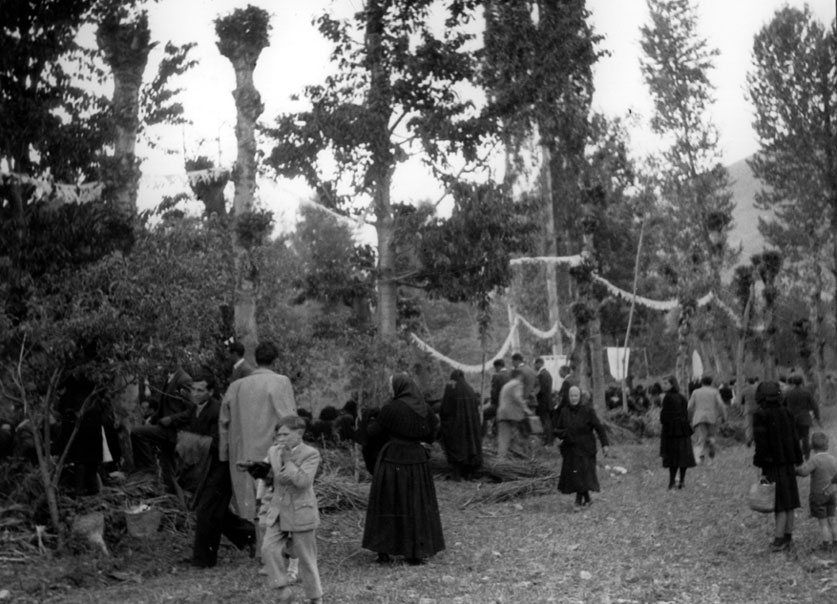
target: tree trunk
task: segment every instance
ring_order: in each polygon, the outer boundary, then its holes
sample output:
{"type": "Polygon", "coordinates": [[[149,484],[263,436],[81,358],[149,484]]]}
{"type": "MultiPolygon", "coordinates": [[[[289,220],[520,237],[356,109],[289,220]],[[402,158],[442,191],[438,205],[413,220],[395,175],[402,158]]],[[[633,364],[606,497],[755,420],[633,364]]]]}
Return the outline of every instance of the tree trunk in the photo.
{"type": "MultiPolygon", "coordinates": [[[[254,86],[253,75],[259,55],[264,48],[262,41],[238,40],[221,40],[219,47],[232,64],[235,73],[236,87],[232,94],[235,101],[237,117],[236,125],[237,157],[233,177],[235,187],[233,206],[236,221],[253,210],[257,176],[255,126],[264,108],[259,92],[254,86]]],[[[235,228],[232,233],[236,279],[234,305],[234,325],[236,336],[244,345],[246,357],[252,362],[254,350],[258,341],[256,318],[256,303],[258,291],[258,271],[252,260],[250,251],[243,247],[235,228]]]]}
{"type": "Polygon", "coordinates": [[[591,362],[592,380],[592,403],[597,413],[602,417],[606,410],[604,375],[605,371],[604,366],[602,337],[601,334],[599,313],[597,308],[595,316],[591,322],[590,327],[590,337],[589,341],[591,362]]]}
{"type": "Polygon", "coordinates": [[[739,391],[745,387],[745,378],[743,369],[746,339],[749,328],[749,322],[753,300],[755,292],[755,283],[753,282],[750,287],[749,293],[741,320],[741,326],[738,332],[738,338],[735,363],[736,371],[736,384],[739,391]]]}
{"type": "Polygon", "coordinates": [[[150,50],[156,45],[151,43],[147,15],[143,13],[135,22],[121,22],[119,16],[112,14],[105,16],[97,31],[97,42],[114,77],[113,108],[115,129],[114,152],[112,172],[106,175],[105,181],[118,207],[125,213],[134,216],[137,211],[137,192],[141,173],[135,151],[139,122],[139,94],[150,50]]]}
{"type": "MultiPolygon", "coordinates": [[[[557,256],[557,242],[555,234],[555,223],[552,180],[551,175],[551,157],[548,145],[541,144],[542,158],[542,192],[544,212],[545,238],[545,256],[557,256]]],[[[551,264],[546,264],[546,282],[548,305],[549,323],[550,327],[560,323],[560,312],[557,277],[556,273],[557,267],[551,264]]],[[[559,326],[552,340],[552,355],[563,356],[562,332],[559,326]]]]}
{"type": "Polygon", "coordinates": [[[395,281],[395,258],[393,246],[394,223],[391,205],[391,182],[395,164],[389,130],[389,123],[392,112],[392,92],[384,45],[386,3],[379,0],[369,0],[366,7],[365,43],[369,76],[369,87],[366,103],[369,117],[368,132],[372,163],[369,174],[373,189],[373,200],[378,238],[378,276],[377,289],[379,333],[385,338],[396,335],[397,315],[397,285],[395,281]]]}
{"type": "Polygon", "coordinates": [[[56,487],[52,480],[51,459],[47,448],[51,446],[49,431],[49,419],[44,419],[45,430],[43,437],[39,432],[38,419],[29,413],[28,417],[32,430],[41,481],[44,488],[51,524],[56,533],[60,547],[63,543],[63,533],[60,521],[60,516],[58,507],[56,487]]]}
{"type": "Polygon", "coordinates": [[[821,306],[822,302],[823,284],[822,266],[818,262],[815,267],[816,283],[811,299],[810,321],[813,328],[813,363],[816,380],[816,392],[820,405],[824,404],[826,363],[825,353],[827,343],[825,315],[821,306]]]}
{"type": "Polygon", "coordinates": [[[675,373],[679,384],[681,384],[681,387],[686,393],[688,385],[690,372],[687,371],[689,361],[689,337],[691,329],[691,318],[689,309],[681,307],[678,323],[677,338],[678,344],[675,373]]]}
{"type": "MultiPolygon", "coordinates": [[[[382,212],[379,216],[376,223],[376,231],[378,239],[378,274],[377,291],[378,321],[379,332],[383,337],[394,336],[396,332],[397,318],[397,286],[393,278],[395,271],[395,259],[392,245],[394,232],[393,218],[390,211],[388,214],[382,212]]],[[[385,197],[389,197],[389,192],[387,188],[385,197]]]]}
{"type": "MultiPolygon", "coordinates": [[[[764,359],[765,372],[765,380],[775,381],[777,379],[775,343],[775,331],[776,333],[775,320],[774,303],[768,299],[765,305],[765,330],[764,345],[765,361],[764,359]]],[[[765,286],[765,290],[774,286],[771,284],[765,286]]]]}

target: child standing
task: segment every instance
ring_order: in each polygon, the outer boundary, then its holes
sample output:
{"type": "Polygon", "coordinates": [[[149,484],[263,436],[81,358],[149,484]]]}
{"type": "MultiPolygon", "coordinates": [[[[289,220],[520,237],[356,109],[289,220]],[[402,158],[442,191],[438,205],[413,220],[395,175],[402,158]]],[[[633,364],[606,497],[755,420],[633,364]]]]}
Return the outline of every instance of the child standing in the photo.
{"type": "Polygon", "coordinates": [[[321,457],[317,449],[301,442],[306,425],[303,419],[295,415],[289,415],[280,419],[275,431],[274,444],[268,450],[267,463],[249,462],[239,464],[256,478],[264,478],[273,484],[273,494],[269,502],[261,552],[266,567],[270,585],[279,589],[277,600],[281,603],[290,602],[292,595],[290,589],[292,582],[288,566],[291,556],[299,559],[299,573],[307,603],[317,604],[321,603],[322,593],[317,561],[316,529],[319,525],[318,505],[313,485],[321,457]]]}
{"type": "Polygon", "coordinates": [[[814,453],[810,459],[797,468],[796,473],[801,476],[811,475],[809,500],[811,516],[818,520],[822,538],[821,549],[827,551],[837,548],[837,520],[835,520],[835,511],[837,507],[837,488],[834,483],[837,478],[837,459],[827,452],[829,443],[827,435],[821,432],[815,432],[811,438],[811,446],[814,453]]]}

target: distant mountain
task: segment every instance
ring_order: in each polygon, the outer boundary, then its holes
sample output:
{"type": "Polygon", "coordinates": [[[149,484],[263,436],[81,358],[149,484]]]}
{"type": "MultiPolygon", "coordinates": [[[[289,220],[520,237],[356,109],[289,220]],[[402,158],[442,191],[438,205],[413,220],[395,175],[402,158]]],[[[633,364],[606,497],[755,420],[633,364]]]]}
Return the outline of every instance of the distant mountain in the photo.
{"type": "Polygon", "coordinates": [[[745,158],[727,167],[732,184],[733,200],[733,218],[734,224],[728,240],[730,246],[736,248],[741,244],[742,252],[739,258],[739,264],[749,263],[751,256],[763,252],[765,245],[764,239],[758,229],[758,216],[766,217],[770,213],[755,208],[755,195],[762,185],[759,180],[755,177],[747,164],[745,158]]]}

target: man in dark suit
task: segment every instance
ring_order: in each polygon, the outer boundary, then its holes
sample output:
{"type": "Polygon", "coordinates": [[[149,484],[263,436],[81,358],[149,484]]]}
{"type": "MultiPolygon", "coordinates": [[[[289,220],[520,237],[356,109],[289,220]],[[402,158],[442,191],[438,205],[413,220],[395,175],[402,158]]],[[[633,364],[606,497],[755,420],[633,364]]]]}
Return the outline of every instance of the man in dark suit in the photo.
{"type": "Polygon", "coordinates": [[[493,360],[494,373],[491,377],[490,394],[489,405],[483,409],[483,437],[492,429],[492,433],[496,433],[496,427],[495,418],[499,403],[499,396],[503,387],[511,378],[510,373],[505,366],[505,362],[502,358],[493,360]]]}
{"type": "Polygon", "coordinates": [[[245,349],[242,343],[238,341],[233,341],[229,344],[228,348],[230,356],[233,362],[233,367],[230,379],[230,383],[242,378],[249,376],[253,372],[253,368],[245,359],[245,349]]]}
{"type": "Polygon", "coordinates": [[[534,362],[534,366],[539,386],[538,392],[536,396],[537,402],[536,412],[542,421],[544,432],[544,444],[548,446],[554,442],[554,431],[551,419],[553,410],[552,394],[553,384],[553,378],[545,366],[544,360],[539,356],[534,362]]]}
{"type": "Polygon", "coordinates": [[[197,567],[206,568],[216,566],[221,536],[225,535],[239,549],[251,547],[254,555],[256,537],[254,524],[237,517],[230,509],[229,505],[232,495],[232,488],[229,465],[219,460],[218,451],[218,423],[220,400],[216,395],[215,377],[205,369],[197,373],[191,389],[191,400],[193,407],[188,424],[177,448],[181,463],[179,479],[184,489],[194,493],[190,508],[195,512],[195,533],[191,558],[184,561],[197,567]]]}
{"type": "Polygon", "coordinates": [[[188,424],[192,416],[193,406],[191,399],[192,378],[179,364],[174,372],[169,375],[155,409],[145,424],[134,428],[131,432],[131,442],[134,459],[135,471],[149,471],[156,474],[155,456],[159,461],[162,479],[169,493],[179,494],[180,490],[176,482],[174,472],[174,456],[177,437],[177,432],[188,424]]]}

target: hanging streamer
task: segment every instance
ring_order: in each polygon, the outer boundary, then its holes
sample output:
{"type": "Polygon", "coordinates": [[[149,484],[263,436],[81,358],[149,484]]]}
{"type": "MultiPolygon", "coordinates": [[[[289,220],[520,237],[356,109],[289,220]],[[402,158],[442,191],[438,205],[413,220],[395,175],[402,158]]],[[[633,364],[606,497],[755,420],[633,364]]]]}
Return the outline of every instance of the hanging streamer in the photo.
{"type": "Polygon", "coordinates": [[[484,364],[472,365],[467,365],[453,360],[433,348],[424,342],[414,333],[410,334],[413,341],[422,351],[447,364],[466,373],[478,373],[489,370],[496,359],[504,357],[511,346],[512,339],[518,325],[517,320],[512,326],[506,339],[500,349],[496,352],[494,356],[484,364]]]}
{"type": "Polygon", "coordinates": [[[531,331],[535,336],[541,339],[548,339],[553,337],[560,327],[568,336],[574,339],[574,335],[557,321],[549,331],[543,331],[537,328],[520,316],[516,315],[508,334],[502,346],[485,364],[467,365],[449,358],[426,343],[415,334],[410,334],[411,338],[419,349],[454,368],[461,370],[466,373],[478,373],[489,370],[495,360],[505,357],[511,347],[513,338],[521,324],[531,331]]]}
{"type": "MultiPolygon", "coordinates": [[[[637,304],[658,311],[671,311],[679,306],[677,299],[661,301],[654,300],[640,296],[636,296],[635,300],[637,304]]],[[[599,283],[606,287],[610,293],[627,301],[634,300],[634,294],[621,289],[611,283],[602,277],[593,274],[593,278],[599,283]]]]}
{"type": "Polygon", "coordinates": [[[549,256],[545,257],[529,257],[515,258],[510,261],[510,265],[514,266],[517,265],[543,263],[541,264],[564,265],[574,267],[580,265],[582,262],[582,255],[572,255],[574,256],[554,257],[549,256]]]}

